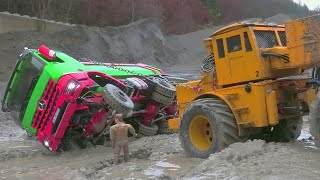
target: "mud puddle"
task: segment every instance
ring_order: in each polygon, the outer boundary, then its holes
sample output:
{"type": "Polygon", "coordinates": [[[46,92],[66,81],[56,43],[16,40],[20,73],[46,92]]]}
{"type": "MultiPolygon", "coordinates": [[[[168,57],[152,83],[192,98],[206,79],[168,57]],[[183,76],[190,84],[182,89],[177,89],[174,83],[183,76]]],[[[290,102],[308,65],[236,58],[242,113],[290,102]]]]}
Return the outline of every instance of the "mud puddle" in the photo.
{"type": "MultiPolygon", "coordinates": [[[[32,149],[37,153],[30,154],[26,157],[16,157],[11,159],[7,161],[3,161],[0,165],[0,175],[2,179],[15,179],[19,178],[24,179],[73,179],[74,173],[79,169],[84,166],[88,165],[93,162],[96,162],[108,154],[112,154],[110,150],[108,153],[108,148],[102,147],[98,147],[94,149],[89,149],[63,153],[59,155],[54,155],[45,151],[49,151],[40,147],[32,149]]],[[[20,148],[20,152],[21,151],[29,152],[24,148],[20,148]]]]}
{"type": "MultiPolygon", "coordinates": [[[[9,159],[3,159],[0,164],[0,178],[5,179],[61,179],[115,179],[120,178],[149,179],[160,178],[171,179],[178,175],[181,170],[188,168],[203,161],[202,159],[186,158],[181,151],[175,151],[174,148],[166,148],[169,150],[160,152],[156,148],[158,144],[154,146],[151,140],[152,138],[147,137],[135,140],[131,143],[131,151],[134,155],[129,162],[125,163],[124,162],[117,166],[112,166],[111,161],[113,157],[113,151],[111,147],[102,146],[92,147],[88,149],[80,150],[71,152],[67,152],[57,155],[53,155],[36,143],[24,142],[15,142],[8,147],[8,144],[0,143],[0,146],[7,145],[5,149],[8,153],[15,152],[11,149],[16,147],[20,150],[15,155],[11,155],[9,159]],[[141,153],[141,148],[150,152],[147,156],[141,156],[141,154],[137,154],[137,151],[141,153]],[[18,154],[24,152],[24,157],[18,154]],[[139,145],[140,148],[136,149],[139,145]]],[[[175,140],[177,135],[171,135],[169,136],[162,136],[161,138],[175,140]]]]}

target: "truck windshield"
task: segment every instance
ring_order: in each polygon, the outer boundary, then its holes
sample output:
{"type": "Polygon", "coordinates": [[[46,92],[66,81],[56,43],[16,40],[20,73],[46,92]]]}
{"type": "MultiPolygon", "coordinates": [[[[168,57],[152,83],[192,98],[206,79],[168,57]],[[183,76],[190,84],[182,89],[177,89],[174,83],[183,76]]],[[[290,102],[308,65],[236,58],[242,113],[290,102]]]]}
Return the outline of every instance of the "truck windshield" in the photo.
{"type": "Polygon", "coordinates": [[[32,53],[26,55],[20,64],[17,64],[15,71],[12,75],[14,77],[8,85],[10,88],[6,91],[7,96],[6,103],[7,107],[12,113],[15,119],[20,119],[22,122],[23,115],[25,111],[26,107],[34,89],[39,77],[43,70],[44,66],[43,62],[32,56],[32,53]]]}

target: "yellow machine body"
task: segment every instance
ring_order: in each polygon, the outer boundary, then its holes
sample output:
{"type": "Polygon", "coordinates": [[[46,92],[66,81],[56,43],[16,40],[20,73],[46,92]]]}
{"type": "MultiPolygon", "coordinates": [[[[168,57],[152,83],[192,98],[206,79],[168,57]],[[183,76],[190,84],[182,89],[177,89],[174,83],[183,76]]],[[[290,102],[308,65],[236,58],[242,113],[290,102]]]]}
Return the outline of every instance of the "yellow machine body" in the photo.
{"type": "MultiPolygon", "coordinates": [[[[310,77],[305,76],[290,78],[283,77],[302,75],[307,72],[306,69],[320,65],[320,31],[315,32],[310,29],[315,26],[320,27],[320,15],[315,15],[307,18],[291,21],[285,24],[285,26],[249,23],[240,23],[231,25],[223,28],[215,32],[208,38],[204,40],[204,45],[207,50],[207,55],[214,54],[214,59],[215,71],[201,72],[201,79],[199,80],[177,85],[177,97],[179,105],[179,114],[181,115],[188,104],[196,99],[213,97],[217,97],[222,100],[230,107],[239,127],[239,135],[245,135],[245,128],[257,128],[277,125],[281,119],[306,115],[309,111],[309,105],[315,94],[315,90],[310,89],[308,83],[310,77]]],[[[179,129],[179,118],[169,121],[169,129],[179,129]]]]}

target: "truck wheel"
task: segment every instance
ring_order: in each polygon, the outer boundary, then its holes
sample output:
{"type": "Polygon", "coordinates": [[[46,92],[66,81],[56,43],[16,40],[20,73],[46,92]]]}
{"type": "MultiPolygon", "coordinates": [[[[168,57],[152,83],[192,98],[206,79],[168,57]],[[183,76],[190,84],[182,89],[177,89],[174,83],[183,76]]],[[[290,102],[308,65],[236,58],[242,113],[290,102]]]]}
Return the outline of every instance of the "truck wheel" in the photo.
{"type": "Polygon", "coordinates": [[[95,138],[98,138],[94,144],[95,145],[104,145],[106,140],[106,137],[104,135],[100,136],[99,138],[97,137],[95,138]]]}
{"type": "Polygon", "coordinates": [[[158,130],[158,126],[155,124],[151,124],[151,126],[146,126],[142,124],[140,124],[139,129],[139,133],[144,135],[147,136],[155,136],[157,134],[158,130]]]}
{"type": "Polygon", "coordinates": [[[118,112],[123,114],[124,116],[127,114],[133,109],[134,105],[132,101],[127,95],[127,94],[117,87],[111,84],[106,84],[108,85],[104,86],[103,92],[103,98],[106,103],[107,104],[112,108],[118,112]]]}
{"type": "Polygon", "coordinates": [[[174,133],[173,131],[169,129],[168,122],[168,120],[166,119],[162,119],[164,120],[160,120],[157,124],[159,128],[158,129],[157,135],[158,134],[170,134],[174,133]]]}
{"type": "Polygon", "coordinates": [[[300,136],[302,128],[303,122],[303,121],[302,117],[295,117],[293,118],[286,119],[284,120],[280,120],[279,124],[275,126],[272,132],[271,133],[272,140],[278,142],[289,142],[294,141],[300,136]]]}
{"type": "Polygon", "coordinates": [[[154,91],[164,96],[171,97],[175,97],[176,93],[176,89],[174,85],[173,85],[168,81],[164,79],[160,78],[152,77],[147,77],[146,80],[148,83],[154,86],[154,91]]]}
{"type": "Polygon", "coordinates": [[[312,102],[309,116],[308,120],[310,125],[310,130],[311,134],[314,138],[315,144],[318,146],[320,146],[320,112],[319,114],[320,106],[320,92],[318,92],[313,102],[312,102]]]}
{"type": "Polygon", "coordinates": [[[74,137],[67,136],[63,138],[61,143],[60,146],[60,151],[72,151],[79,150],[81,149],[78,142],[78,139],[72,138],[74,137]]]}
{"type": "Polygon", "coordinates": [[[173,85],[169,82],[163,79],[159,79],[159,80],[156,86],[155,87],[154,91],[159,93],[160,94],[170,97],[175,97],[176,93],[176,89],[174,85],[173,85]]]}
{"type": "Polygon", "coordinates": [[[188,79],[178,77],[174,76],[173,76],[167,75],[169,76],[165,76],[166,79],[173,84],[179,84],[188,82],[188,79]]]}
{"type": "Polygon", "coordinates": [[[182,115],[180,125],[180,131],[179,136],[181,144],[187,155],[200,158],[207,158],[211,154],[222,150],[232,144],[236,142],[242,142],[246,141],[247,137],[240,137],[238,134],[238,127],[235,119],[230,109],[222,100],[215,98],[203,98],[190,103],[185,110],[182,115]]]}
{"type": "Polygon", "coordinates": [[[174,97],[168,97],[158,93],[159,92],[153,92],[151,96],[152,99],[166,106],[172,104],[174,100],[174,97]]]}

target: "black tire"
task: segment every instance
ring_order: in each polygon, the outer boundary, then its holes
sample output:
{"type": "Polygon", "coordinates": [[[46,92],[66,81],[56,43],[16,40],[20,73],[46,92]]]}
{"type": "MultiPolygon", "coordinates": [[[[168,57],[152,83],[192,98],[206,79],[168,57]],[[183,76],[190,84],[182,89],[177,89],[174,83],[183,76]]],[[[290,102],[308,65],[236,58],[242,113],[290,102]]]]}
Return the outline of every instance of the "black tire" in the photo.
{"type": "Polygon", "coordinates": [[[176,96],[176,90],[175,86],[165,79],[160,78],[156,77],[147,77],[146,79],[147,83],[152,85],[153,87],[154,85],[154,91],[158,93],[159,94],[164,95],[162,96],[172,97],[172,98],[176,96]]]}
{"type": "Polygon", "coordinates": [[[106,140],[106,139],[105,135],[102,135],[92,144],[97,145],[104,145],[106,140]]]}
{"type": "Polygon", "coordinates": [[[168,97],[158,93],[159,92],[153,92],[151,96],[152,99],[160,103],[161,104],[165,105],[166,106],[172,104],[174,101],[174,97],[168,97]]]}
{"type": "Polygon", "coordinates": [[[173,85],[169,82],[163,79],[160,79],[158,82],[157,87],[156,85],[154,91],[165,96],[171,97],[175,97],[176,95],[176,89],[174,85],[173,85]]]}
{"type": "Polygon", "coordinates": [[[317,146],[320,146],[320,112],[319,114],[320,106],[320,92],[318,92],[313,102],[312,101],[310,112],[308,121],[309,121],[310,126],[310,130],[311,134],[314,138],[314,141],[317,146]]]}
{"type": "Polygon", "coordinates": [[[106,103],[112,108],[118,112],[123,114],[124,116],[130,112],[134,107],[134,105],[132,101],[127,95],[127,94],[117,87],[111,84],[106,84],[108,85],[104,86],[103,92],[103,98],[106,103]]]}
{"type": "Polygon", "coordinates": [[[158,130],[158,126],[155,124],[150,124],[150,126],[146,126],[142,124],[140,124],[139,129],[139,133],[142,134],[146,136],[155,136],[157,134],[158,130]]]}
{"type": "Polygon", "coordinates": [[[174,76],[173,76],[167,75],[169,76],[165,76],[166,79],[173,84],[179,84],[188,82],[188,79],[178,77],[174,76]]]}
{"type": "Polygon", "coordinates": [[[240,137],[238,134],[238,127],[235,119],[229,107],[222,100],[215,98],[203,98],[190,103],[185,110],[182,115],[180,125],[180,131],[179,136],[181,144],[187,155],[199,158],[207,158],[211,154],[222,150],[232,144],[236,142],[243,142],[247,140],[247,137],[240,137]],[[200,147],[201,142],[202,143],[206,144],[202,147],[200,147]],[[193,138],[198,140],[197,142],[190,139],[193,138]],[[203,124],[203,126],[197,125],[195,124],[203,124]]]}
{"type": "Polygon", "coordinates": [[[163,120],[158,121],[157,126],[158,126],[158,130],[157,134],[170,134],[174,133],[173,131],[169,129],[168,122],[168,120],[167,119],[163,119],[163,120]]]}
{"type": "Polygon", "coordinates": [[[62,141],[59,148],[61,152],[62,151],[72,151],[79,150],[82,148],[79,145],[78,139],[70,136],[65,136],[62,140],[62,141]]]}
{"type": "Polygon", "coordinates": [[[290,142],[294,141],[300,136],[303,124],[303,120],[302,117],[293,117],[295,118],[283,119],[285,120],[280,120],[279,124],[275,126],[271,134],[272,141],[279,142],[290,142]]]}

